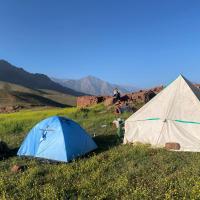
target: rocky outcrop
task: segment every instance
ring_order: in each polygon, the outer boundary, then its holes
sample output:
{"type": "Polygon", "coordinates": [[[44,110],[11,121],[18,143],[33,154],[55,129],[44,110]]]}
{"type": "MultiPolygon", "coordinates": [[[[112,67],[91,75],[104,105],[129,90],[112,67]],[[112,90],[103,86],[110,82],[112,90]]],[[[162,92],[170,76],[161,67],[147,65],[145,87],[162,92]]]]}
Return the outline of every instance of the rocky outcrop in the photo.
{"type": "Polygon", "coordinates": [[[104,100],[104,105],[107,106],[113,105],[114,101],[114,98],[113,97],[109,97],[104,100]]]}
{"type": "Polygon", "coordinates": [[[164,86],[158,86],[160,87],[156,87],[152,89],[151,90],[157,94],[157,93],[161,92],[164,88],[164,86]]]}
{"type": "Polygon", "coordinates": [[[86,107],[98,104],[99,103],[101,103],[105,101],[106,99],[106,97],[102,96],[81,96],[83,97],[78,97],[77,100],[77,107],[86,107]]]}
{"type": "Polygon", "coordinates": [[[200,84],[195,84],[195,85],[199,90],[200,88],[200,84]]]}
{"type": "Polygon", "coordinates": [[[9,113],[16,112],[24,108],[25,107],[18,105],[14,105],[16,106],[10,106],[0,107],[0,113],[9,113]]]}
{"type": "MultiPolygon", "coordinates": [[[[162,85],[161,87],[156,87],[149,90],[140,90],[140,91],[128,94],[125,95],[121,97],[121,101],[123,102],[134,103],[146,103],[152,99],[158,93],[163,89],[162,85]]],[[[85,96],[81,97],[78,97],[77,100],[77,107],[87,107],[98,104],[103,102],[105,106],[109,106],[115,103],[114,98],[110,96],[85,96]]]]}
{"type": "Polygon", "coordinates": [[[135,103],[146,103],[150,100],[155,96],[156,96],[156,93],[155,92],[151,90],[147,91],[142,91],[141,89],[141,91],[134,93],[128,94],[127,96],[129,97],[129,101],[131,101],[135,103]]]}

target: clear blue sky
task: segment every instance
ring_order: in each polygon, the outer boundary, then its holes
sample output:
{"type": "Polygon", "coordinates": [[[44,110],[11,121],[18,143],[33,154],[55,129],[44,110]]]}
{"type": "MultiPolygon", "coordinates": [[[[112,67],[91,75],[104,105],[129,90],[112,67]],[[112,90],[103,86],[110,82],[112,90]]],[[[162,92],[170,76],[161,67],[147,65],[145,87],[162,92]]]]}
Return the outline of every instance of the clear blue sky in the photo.
{"type": "Polygon", "coordinates": [[[167,83],[173,79],[181,73],[193,81],[200,82],[200,0],[86,0],[0,0],[0,58],[5,59],[14,64],[22,67],[31,72],[37,72],[60,78],[79,78],[88,75],[93,75],[114,83],[127,83],[142,87],[149,87],[163,83],[167,83]]]}

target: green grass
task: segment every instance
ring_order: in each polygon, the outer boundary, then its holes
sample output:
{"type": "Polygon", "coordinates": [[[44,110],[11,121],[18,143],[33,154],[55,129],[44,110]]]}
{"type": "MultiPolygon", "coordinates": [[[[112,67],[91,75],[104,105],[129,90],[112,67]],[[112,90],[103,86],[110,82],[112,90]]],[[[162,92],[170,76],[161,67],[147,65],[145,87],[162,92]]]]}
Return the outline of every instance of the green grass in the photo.
{"type": "MultiPolygon", "coordinates": [[[[105,109],[103,105],[99,105],[89,109],[78,109],[74,108],[26,111],[12,114],[0,114],[0,138],[9,144],[9,148],[18,148],[29,129],[40,120],[53,115],[67,116],[78,122],[92,135],[96,135],[95,140],[99,147],[98,150],[84,157],[78,159],[66,164],[52,164],[41,162],[35,159],[24,159],[14,156],[8,158],[0,161],[0,199],[65,199],[200,199],[200,153],[172,152],[162,149],[153,149],[146,145],[140,145],[136,146],[130,145],[123,145],[119,143],[116,137],[116,131],[112,124],[115,117],[112,112],[105,109]],[[9,170],[15,164],[27,165],[27,169],[23,172],[15,174],[9,170]],[[100,125],[107,125],[104,129],[100,125]]],[[[121,117],[126,118],[130,115],[125,114],[121,117]]]]}

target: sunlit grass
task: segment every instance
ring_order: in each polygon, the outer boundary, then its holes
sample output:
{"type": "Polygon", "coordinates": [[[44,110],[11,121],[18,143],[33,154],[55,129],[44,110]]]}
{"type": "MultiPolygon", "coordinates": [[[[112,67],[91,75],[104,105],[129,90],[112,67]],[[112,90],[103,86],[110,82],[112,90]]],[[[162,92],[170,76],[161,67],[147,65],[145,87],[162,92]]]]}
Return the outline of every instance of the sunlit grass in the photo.
{"type": "MultiPolygon", "coordinates": [[[[8,143],[10,148],[18,148],[23,139],[32,126],[48,116],[59,115],[69,117],[80,123],[91,135],[95,135],[95,140],[99,146],[98,150],[86,156],[66,164],[63,163],[55,164],[44,163],[35,159],[22,159],[16,156],[10,157],[4,160],[0,161],[0,199],[69,199],[200,199],[200,153],[172,152],[162,149],[153,149],[148,146],[144,145],[135,146],[131,145],[123,145],[118,142],[116,135],[116,130],[111,123],[115,118],[112,110],[107,110],[103,105],[99,105],[88,109],[80,109],[74,108],[26,111],[12,114],[0,114],[0,138],[8,143]],[[27,165],[27,169],[23,172],[15,174],[9,170],[15,164],[27,165]]],[[[126,118],[131,114],[126,113],[121,117],[126,118]]]]}

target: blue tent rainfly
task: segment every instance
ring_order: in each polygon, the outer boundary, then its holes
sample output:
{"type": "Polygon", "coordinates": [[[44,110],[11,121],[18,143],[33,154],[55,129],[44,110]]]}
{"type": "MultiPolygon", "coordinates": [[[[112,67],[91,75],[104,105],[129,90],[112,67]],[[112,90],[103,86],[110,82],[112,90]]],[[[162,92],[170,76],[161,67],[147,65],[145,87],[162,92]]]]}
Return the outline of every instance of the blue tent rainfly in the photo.
{"type": "Polygon", "coordinates": [[[22,156],[30,156],[52,160],[66,162],[68,162],[76,158],[76,157],[84,155],[97,148],[97,146],[93,140],[80,125],[70,119],[62,117],[57,116],[53,116],[42,121],[35,125],[32,129],[28,134],[18,151],[17,155],[22,156]]]}

